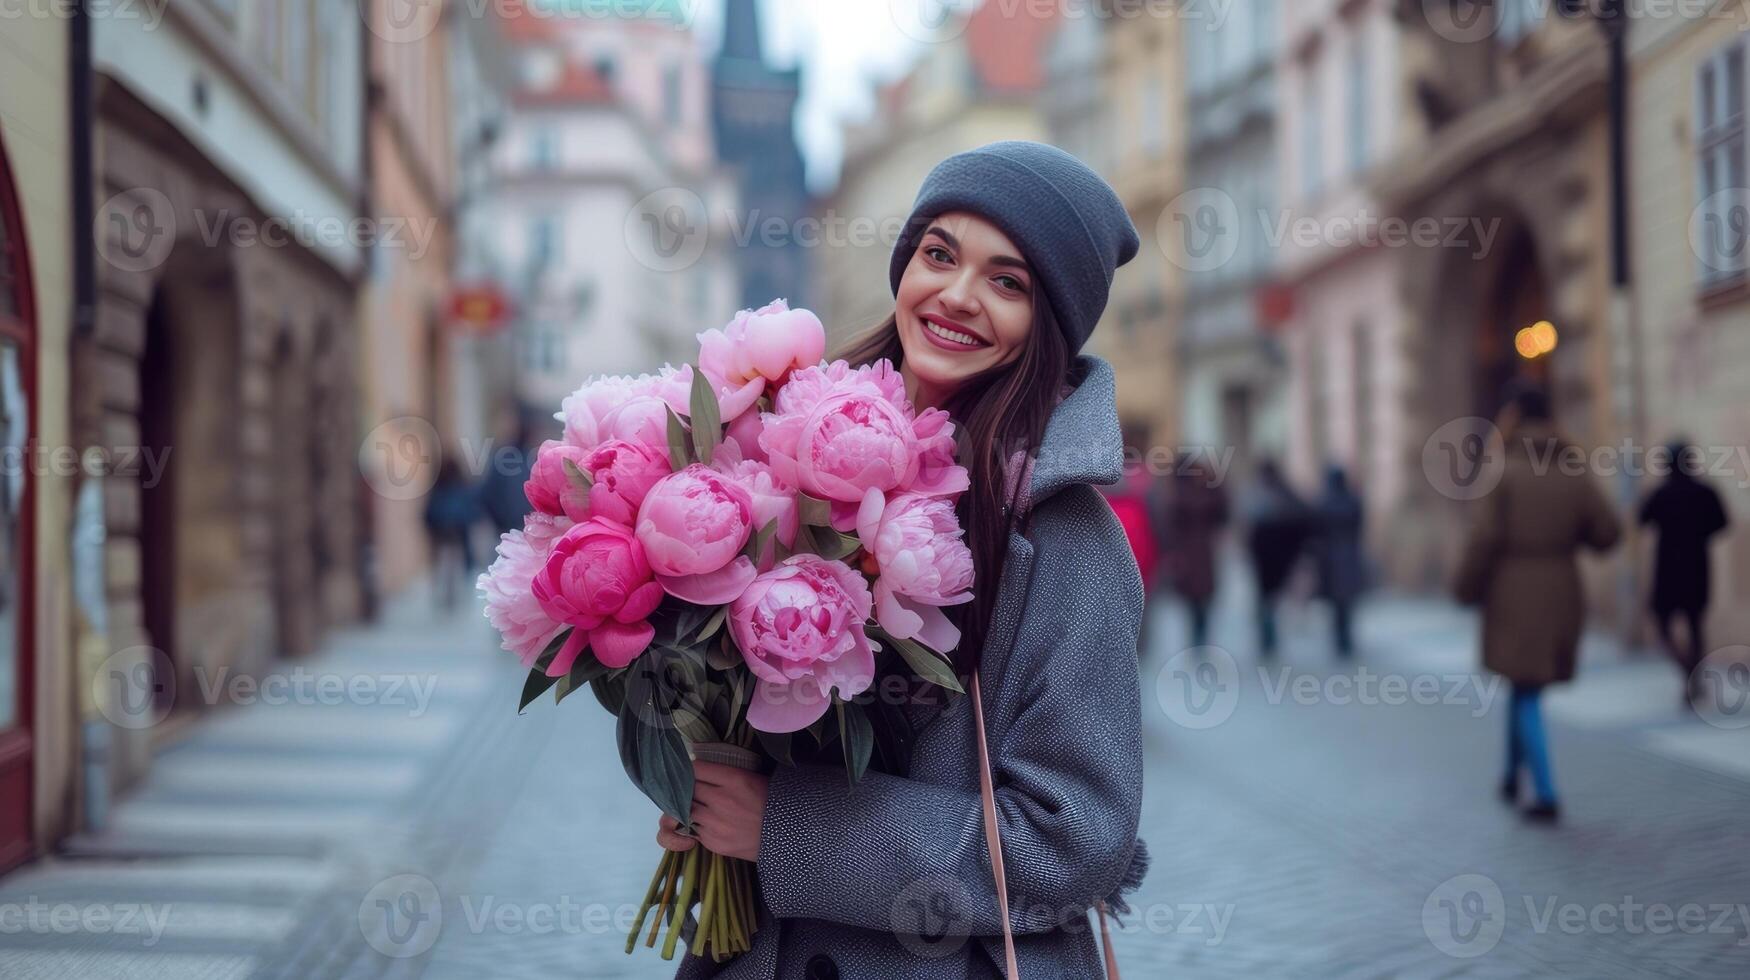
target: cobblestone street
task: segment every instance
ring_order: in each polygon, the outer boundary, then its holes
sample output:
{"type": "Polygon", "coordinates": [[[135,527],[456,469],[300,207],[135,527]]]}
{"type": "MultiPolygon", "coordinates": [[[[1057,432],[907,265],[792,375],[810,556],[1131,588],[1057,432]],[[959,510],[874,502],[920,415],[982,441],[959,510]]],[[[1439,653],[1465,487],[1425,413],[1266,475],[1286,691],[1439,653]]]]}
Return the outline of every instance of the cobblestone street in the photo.
{"type": "MultiPolygon", "coordinates": [[[[1750,861],[1744,848],[1750,800],[1750,732],[1679,715],[1679,678],[1664,661],[1590,644],[1579,682],[1549,698],[1562,825],[1528,826],[1497,800],[1505,689],[1472,672],[1475,620],[1437,601],[1381,600],[1362,611],[1358,661],[1338,665],[1327,651],[1322,609],[1290,607],[1282,658],[1260,665],[1252,651],[1241,589],[1230,589],[1205,658],[1176,648],[1184,629],[1173,609],[1159,609],[1142,675],[1149,766],[1143,826],[1154,866],[1115,942],[1130,977],[1742,976],[1750,955],[1750,861]]],[[[674,970],[650,949],[624,955],[625,925],[655,866],[654,809],[625,782],[613,746],[611,720],[587,698],[555,710],[548,698],[514,714],[522,674],[470,612],[435,616],[416,598],[393,610],[380,628],[340,635],[323,653],[286,669],[373,680],[374,698],[227,706],[182,733],[103,831],[0,882],[0,976],[11,978],[451,978],[669,977],[674,970]]]]}

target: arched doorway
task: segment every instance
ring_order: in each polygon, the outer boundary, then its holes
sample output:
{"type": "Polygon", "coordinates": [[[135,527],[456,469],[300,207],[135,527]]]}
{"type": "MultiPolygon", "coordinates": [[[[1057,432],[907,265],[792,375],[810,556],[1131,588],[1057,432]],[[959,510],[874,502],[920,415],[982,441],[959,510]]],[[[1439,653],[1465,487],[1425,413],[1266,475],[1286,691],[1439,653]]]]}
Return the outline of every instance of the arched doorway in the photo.
{"type": "Polygon", "coordinates": [[[1480,417],[1491,418],[1501,409],[1508,390],[1516,381],[1534,381],[1547,387],[1551,380],[1549,356],[1525,357],[1516,348],[1516,338],[1521,330],[1552,318],[1547,284],[1538,261],[1535,241],[1528,228],[1520,223],[1505,244],[1499,261],[1491,271],[1492,281],[1481,284],[1484,291],[1473,338],[1472,364],[1473,412],[1480,417]]]}
{"type": "Polygon", "coordinates": [[[34,485],[29,466],[22,464],[34,443],[36,410],[36,309],[23,216],[4,143],[0,143],[0,450],[13,463],[0,472],[0,873],[19,863],[31,854],[34,744],[32,718],[34,625],[31,616],[34,600],[34,485]]]}

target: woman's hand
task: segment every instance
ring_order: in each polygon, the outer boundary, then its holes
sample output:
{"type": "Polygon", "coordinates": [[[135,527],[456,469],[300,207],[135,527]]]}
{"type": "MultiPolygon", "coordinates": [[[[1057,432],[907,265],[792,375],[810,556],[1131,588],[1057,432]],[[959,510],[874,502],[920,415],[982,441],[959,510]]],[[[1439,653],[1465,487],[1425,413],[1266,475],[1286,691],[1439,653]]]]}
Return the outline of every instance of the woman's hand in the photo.
{"type": "Polygon", "coordinates": [[[728,766],[694,760],[695,780],[692,817],[697,839],[679,834],[677,821],[666,815],[661,816],[657,838],[660,845],[670,850],[686,851],[699,841],[715,854],[755,861],[758,855],[762,822],[768,788],[768,776],[728,766]]]}

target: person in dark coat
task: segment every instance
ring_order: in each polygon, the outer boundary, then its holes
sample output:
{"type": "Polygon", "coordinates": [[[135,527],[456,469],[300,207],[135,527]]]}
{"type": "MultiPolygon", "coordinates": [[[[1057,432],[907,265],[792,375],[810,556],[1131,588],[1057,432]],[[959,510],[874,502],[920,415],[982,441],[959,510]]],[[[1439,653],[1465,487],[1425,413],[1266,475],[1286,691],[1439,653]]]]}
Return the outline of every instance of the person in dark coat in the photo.
{"type": "Polygon", "coordinates": [[[432,552],[432,570],[443,610],[453,610],[457,605],[461,593],[467,589],[467,579],[474,566],[471,532],[480,515],[478,490],[468,481],[455,453],[444,453],[435,482],[429,492],[424,513],[424,519],[432,552]]]}
{"type": "Polygon", "coordinates": [[[1217,584],[1217,550],[1220,532],[1229,520],[1229,503],[1226,491],[1201,461],[1189,458],[1176,464],[1172,478],[1160,482],[1156,505],[1162,580],[1187,603],[1190,625],[1189,641],[1192,648],[1207,644],[1209,615],[1217,584]]]}
{"type": "Polygon", "coordinates": [[[1621,523],[1591,475],[1566,466],[1538,464],[1578,450],[1555,427],[1548,396],[1540,386],[1518,387],[1498,423],[1504,445],[1501,482],[1476,504],[1478,516],[1468,535],[1454,587],[1460,601],[1482,604],[1483,665],[1512,683],[1507,765],[1500,795],[1509,802],[1517,802],[1520,770],[1530,770],[1537,801],[1524,812],[1529,819],[1553,822],[1559,811],[1541,710],[1541,693],[1546,686],[1573,678],[1586,613],[1577,556],[1582,549],[1605,551],[1617,544],[1621,523]]]}
{"type": "Polygon", "coordinates": [[[1312,525],[1310,509],[1289,486],[1274,460],[1266,459],[1259,464],[1257,479],[1246,508],[1247,541],[1257,588],[1257,619],[1261,654],[1267,657],[1276,655],[1278,639],[1275,606],[1305,548],[1312,525]]]}
{"type": "Polygon", "coordinates": [[[499,536],[509,531],[522,529],[525,518],[532,508],[525,494],[524,486],[530,477],[535,456],[527,423],[521,419],[519,414],[514,436],[491,457],[493,462],[482,484],[480,494],[485,513],[499,536]]]}
{"type": "Polygon", "coordinates": [[[1696,670],[1705,653],[1703,623],[1710,596],[1709,542],[1729,525],[1719,494],[1697,476],[1702,466],[1695,448],[1679,444],[1669,448],[1672,470],[1665,482],[1646,498],[1639,512],[1639,524],[1656,529],[1658,535],[1650,605],[1664,646],[1686,674],[1686,700],[1693,702],[1696,695],[1696,670]],[[1673,628],[1679,616],[1686,622],[1688,644],[1681,648],[1676,641],[1673,628]]]}
{"type": "Polygon", "coordinates": [[[1354,650],[1352,623],[1354,605],[1365,587],[1366,565],[1362,544],[1364,529],[1364,511],[1362,501],[1352,489],[1343,468],[1332,464],[1327,471],[1324,491],[1316,506],[1317,529],[1316,561],[1320,595],[1331,603],[1334,640],[1338,656],[1350,657],[1354,650]]]}

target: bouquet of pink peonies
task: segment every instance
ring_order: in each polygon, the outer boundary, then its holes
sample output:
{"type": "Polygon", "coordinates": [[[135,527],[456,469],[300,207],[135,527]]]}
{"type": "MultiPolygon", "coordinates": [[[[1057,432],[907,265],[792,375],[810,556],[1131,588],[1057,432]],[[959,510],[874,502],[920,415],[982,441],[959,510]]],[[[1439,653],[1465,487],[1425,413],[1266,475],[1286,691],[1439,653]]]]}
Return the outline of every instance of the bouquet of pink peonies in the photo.
{"type": "MultiPolygon", "coordinates": [[[[913,412],[900,373],[886,361],[862,367],[822,362],[826,335],[816,316],[779,300],[701,335],[698,363],[643,376],[592,379],[562,403],[563,439],[542,444],[524,491],[534,509],[521,531],[507,532],[479,586],[504,646],[531,668],[518,711],[550,688],[558,702],[585,685],[618,720],[618,748],[628,777],[663,811],[690,828],[694,756],[760,769],[827,752],[842,758],[854,787],[881,741],[870,713],[884,709],[872,692],[881,656],[908,676],[961,692],[946,655],[960,639],[942,607],[970,601],[974,566],[953,506],[969,477],[956,461],[953,425],[939,409],[913,412]]],[[[652,947],[666,920],[665,959],[684,935],[695,954],[723,959],[750,948],[756,908],[753,867],[696,846],[683,853],[665,851],[626,944],[630,954],[652,909],[657,913],[644,944],[652,947]]]]}

